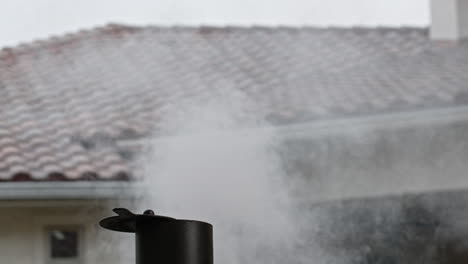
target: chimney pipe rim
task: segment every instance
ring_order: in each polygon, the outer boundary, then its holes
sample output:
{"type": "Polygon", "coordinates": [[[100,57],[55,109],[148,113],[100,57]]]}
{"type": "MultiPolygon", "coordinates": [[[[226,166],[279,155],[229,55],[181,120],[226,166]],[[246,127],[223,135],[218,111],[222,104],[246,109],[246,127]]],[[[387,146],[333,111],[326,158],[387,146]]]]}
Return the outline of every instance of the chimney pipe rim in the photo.
{"type": "Polygon", "coordinates": [[[167,216],[155,215],[152,210],[147,210],[142,214],[135,214],[127,209],[123,208],[116,208],[112,210],[119,215],[113,216],[102,219],[98,224],[102,227],[114,231],[132,233],[136,233],[137,222],[141,221],[145,221],[149,220],[157,222],[166,222],[170,221],[185,222],[193,222],[205,224],[212,226],[212,225],[206,222],[199,221],[195,220],[185,220],[172,218],[167,216]]]}

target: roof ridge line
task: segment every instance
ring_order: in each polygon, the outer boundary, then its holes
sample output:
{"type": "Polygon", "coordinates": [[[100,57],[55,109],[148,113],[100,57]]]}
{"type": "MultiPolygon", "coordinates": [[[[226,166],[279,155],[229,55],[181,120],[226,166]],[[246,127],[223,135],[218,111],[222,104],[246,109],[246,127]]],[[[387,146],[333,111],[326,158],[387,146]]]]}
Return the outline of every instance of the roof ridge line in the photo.
{"type": "Polygon", "coordinates": [[[145,28],[144,27],[125,25],[127,24],[115,23],[111,22],[103,25],[99,25],[92,27],[87,28],[83,28],[73,31],[68,31],[63,33],[57,34],[50,34],[45,37],[32,39],[31,41],[21,41],[15,45],[11,45],[0,47],[0,61],[5,57],[14,55],[18,55],[28,50],[56,43],[64,42],[74,40],[92,34],[109,31],[116,30],[129,30],[141,28],[145,28]]]}
{"type": "Polygon", "coordinates": [[[103,25],[99,25],[92,27],[79,29],[75,31],[70,31],[59,34],[51,34],[42,38],[36,38],[30,41],[22,41],[15,45],[0,47],[0,60],[4,57],[12,56],[15,53],[21,53],[28,50],[50,44],[74,40],[84,36],[101,32],[107,33],[114,32],[148,29],[191,29],[195,30],[212,29],[248,29],[281,30],[302,30],[306,29],[327,30],[427,30],[427,27],[409,26],[404,25],[396,26],[377,26],[355,25],[351,26],[329,25],[312,25],[304,24],[298,25],[276,24],[270,24],[253,23],[249,25],[224,24],[220,25],[201,24],[195,25],[183,24],[161,25],[155,24],[131,25],[123,23],[110,22],[103,25]]]}
{"type": "Polygon", "coordinates": [[[305,29],[328,30],[398,30],[428,30],[428,26],[404,25],[398,25],[394,26],[384,25],[353,25],[349,26],[339,25],[322,25],[300,24],[296,25],[280,24],[269,24],[253,23],[248,25],[240,24],[195,24],[197,25],[181,24],[183,23],[177,24],[167,25],[163,24],[161,25],[148,23],[141,26],[135,26],[143,29],[194,29],[192,30],[201,29],[262,29],[273,30],[277,29],[279,30],[284,29],[301,30],[305,29]]]}
{"type": "Polygon", "coordinates": [[[396,26],[388,25],[370,25],[358,24],[349,26],[336,24],[325,25],[315,24],[297,24],[297,25],[277,23],[275,24],[260,23],[242,24],[207,24],[209,23],[191,24],[178,23],[172,24],[157,24],[149,23],[143,24],[139,26],[130,26],[125,24],[119,23],[109,23],[106,25],[124,26],[128,27],[151,28],[191,28],[195,29],[203,27],[222,28],[257,28],[269,28],[267,29],[276,28],[294,28],[292,29],[301,28],[325,28],[323,29],[331,28],[352,29],[356,28],[377,29],[383,28],[398,29],[403,29],[407,28],[412,29],[424,29],[428,28],[427,26],[409,25],[394,25],[396,26]]]}

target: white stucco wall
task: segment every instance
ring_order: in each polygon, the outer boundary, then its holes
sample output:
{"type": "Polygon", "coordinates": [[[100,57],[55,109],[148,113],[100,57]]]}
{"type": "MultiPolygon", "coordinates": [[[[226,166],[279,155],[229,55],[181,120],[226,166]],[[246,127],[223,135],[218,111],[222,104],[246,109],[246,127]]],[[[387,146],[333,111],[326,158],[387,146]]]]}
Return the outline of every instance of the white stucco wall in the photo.
{"type": "Polygon", "coordinates": [[[29,206],[27,201],[20,202],[0,202],[0,263],[25,264],[47,264],[47,248],[46,227],[56,227],[79,226],[80,230],[82,264],[108,263],[117,264],[134,263],[134,237],[130,234],[122,234],[105,230],[97,226],[98,221],[104,217],[112,215],[110,208],[97,207],[91,201],[88,206],[84,202],[75,203],[71,202],[66,205],[56,206],[53,201],[44,201],[42,206],[37,206],[37,201],[33,206],[29,206]]]}
{"type": "Polygon", "coordinates": [[[31,214],[27,214],[23,213],[19,210],[5,209],[0,209],[1,218],[0,219],[0,263],[33,263],[33,254],[32,254],[34,246],[32,240],[33,227],[31,224],[31,214]]]}

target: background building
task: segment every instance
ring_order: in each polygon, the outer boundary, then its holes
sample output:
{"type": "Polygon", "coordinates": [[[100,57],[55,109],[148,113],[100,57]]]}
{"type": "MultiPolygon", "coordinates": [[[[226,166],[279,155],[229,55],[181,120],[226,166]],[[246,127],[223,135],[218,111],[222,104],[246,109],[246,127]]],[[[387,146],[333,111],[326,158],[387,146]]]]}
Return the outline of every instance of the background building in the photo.
{"type": "MultiPolygon", "coordinates": [[[[97,230],[96,221],[108,213],[115,201],[131,204],[136,195],[132,185],[144,176],[137,162],[148,140],[164,134],[162,120],[168,109],[188,101],[202,103],[234,91],[255,102],[255,108],[242,110],[242,114],[259,116],[274,128],[282,138],[281,159],[291,179],[299,183],[290,190],[298,206],[304,210],[322,210],[335,215],[336,225],[346,222],[355,233],[342,231],[338,237],[322,239],[328,248],[360,256],[355,263],[412,263],[431,260],[440,263],[465,263],[466,247],[462,242],[468,233],[464,223],[467,149],[468,47],[466,43],[468,8],[464,0],[433,0],[433,20],[430,28],[211,27],[137,27],[114,24],[0,50],[0,248],[0,261],[23,263],[111,263],[122,259],[116,251],[119,247],[101,245],[108,237],[97,230]],[[391,207],[403,210],[396,221],[392,221],[391,207]],[[375,229],[389,228],[383,237],[373,236],[375,229]]],[[[256,134],[263,128],[248,128],[256,134]]],[[[334,227],[328,223],[324,230],[334,227]]]]}

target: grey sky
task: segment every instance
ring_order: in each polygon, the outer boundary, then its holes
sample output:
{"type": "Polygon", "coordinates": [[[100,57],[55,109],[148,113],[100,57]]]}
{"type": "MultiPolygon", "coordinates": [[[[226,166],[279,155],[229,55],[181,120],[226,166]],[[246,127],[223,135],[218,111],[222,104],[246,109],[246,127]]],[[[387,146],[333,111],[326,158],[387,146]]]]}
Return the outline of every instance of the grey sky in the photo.
{"type": "Polygon", "coordinates": [[[429,0],[0,0],[0,47],[15,45],[21,42],[25,42],[46,37],[113,22],[136,24],[208,24],[223,25],[227,24],[242,25],[260,24],[265,25],[409,25],[421,26],[427,25],[429,21],[429,0]]]}

